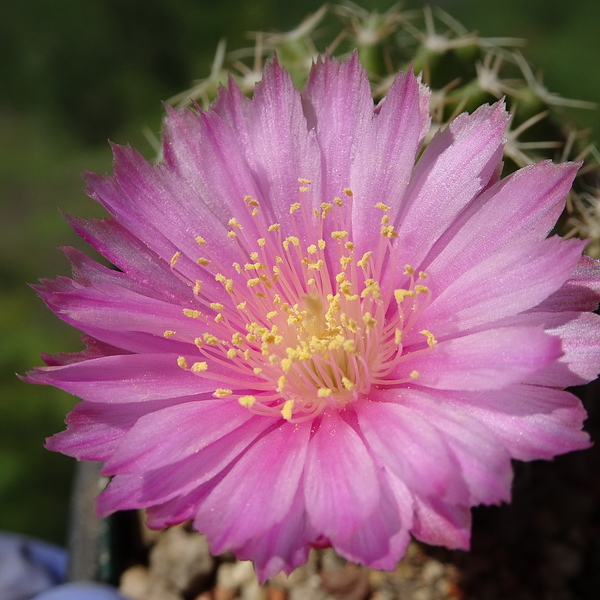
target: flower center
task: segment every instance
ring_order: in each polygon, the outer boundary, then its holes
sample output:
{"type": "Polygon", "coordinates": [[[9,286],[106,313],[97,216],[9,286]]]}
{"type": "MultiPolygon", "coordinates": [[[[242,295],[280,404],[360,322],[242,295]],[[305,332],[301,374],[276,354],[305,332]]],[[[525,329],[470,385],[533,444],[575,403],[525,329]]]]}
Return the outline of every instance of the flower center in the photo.
{"type": "MultiPolygon", "coordinates": [[[[185,309],[184,314],[203,323],[205,332],[192,340],[200,353],[253,381],[247,393],[237,393],[225,388],[216,388],[215,397],[236,396],[241,404],[257,414],[281,417],[296,422],[314,418],[326,408],[342,409],[368,393],[372,386],[400,385],[419,377],[419,372],[412,371],[398,378],[398,366],[403,360],[403,339],[429,302],[430,290],[422,282],[428,276],[422,272],[416,276],[411,266],[405,265],[403,287],[394,289],[400,251],[399,239],[386,213],[390,208],[379,202],[375,208],[382,211],[380,240],[377,247],[357,258],[351,232],[345,222],[351,213],[353,194],[347,187],[332,203],[321,203],[317,210],[307,198],[311,181],[300,179],[300,201],[289,205],[294,230],[303,232],[303,239],[297,236],[282,237],[280,224],[264,222],[260,214],[258,201],[248,195],[244,199],[251,225],[242,226],[236,218],[230,219],[228,236],[237,249],[241,260],[229,266],[221,265],[200,235],[195,239],[206,252],[197,262],[209,276],[222,284],[231,301],[225,303],[209,296],[199,279],[193,285],[194,295],[209,312],[185,309]],[[254,228],[252,235],[245,232],[254,228]]],[[[179,366],[220,382],[229,381],[239,387],[239,379],[211,373],[206,361],[194,362],[190,367],[186,359],[179,357],[179,366]]],[[[428,350],[435,345],[435,338],[429,331],[423,330],[428,350]]],[[[190,340],[172,331],[166,331],[164,336],[190,340]]],[[[174,272],[179,256],[177,252],[170,262],[174,272]]]]}

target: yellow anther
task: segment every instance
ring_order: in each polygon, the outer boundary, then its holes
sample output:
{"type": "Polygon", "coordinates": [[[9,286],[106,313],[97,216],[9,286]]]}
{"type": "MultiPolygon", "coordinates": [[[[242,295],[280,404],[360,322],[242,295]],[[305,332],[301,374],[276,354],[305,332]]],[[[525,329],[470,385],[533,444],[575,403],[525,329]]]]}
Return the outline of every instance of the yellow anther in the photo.
{"type": "Polygon", "coordinates": [[[402,342],[403,331],[397,328],[396,327],[395,332],[394,340],[396,344],[400,344],[401,340],[402,342]]]}
{"type": "Polygon", "coordinates": [[[355,247],[354,243],[349,241],[344,244],[345,248],[349,250],[353,250],[355,247]]]}
{"type": "Polygon", "coordinates": [[[262,371],[263,369],[259,367],[255,367],[254,366],[253,371],[255,375],[259,375],[262,371]]]}
{"type": "Polygon", "coordinates": [[[307,247],[307,252],[310,254],[316,254],[317,250],[316,244],[315,246],[314,244],[307,247]]]}
{"type": "Polygon", "coordinates": [[[430,291],[428,287],[420,285],[415,285],[414,289],[416,293],[422,294],[426,294],[430,291]]]}
{"type": "Polygon", "coordinates": [[[419,278],[424,279],[426,279],[428,276],[427,272],[421,271],[419,273],[419,278]]]}
{"type": "Polygon", "coordinates": [[[250,359],[250,350],[248,349],[244,351],[243,354],[244,359],[247,361],[250,359]]]}
{"type": "Polygon", "coordinates": [[[247,281],[247,286],[249,287],[253,287],[261,283],[259,278],[252,278],[247,281]]]}
{"type": "Polygon", "coordinates": [[[367,264],[369,261],[372,255],[372,251],[369,251],[364,253],[362,257],[356,264],[364,269],[365,269],[367,264]]]}
{"type": "Polygon", "coordinates": [[[281,410],[281,414],[284,419],[289,421],[292,417],[293,406],[294,402],[293,400],[287,400],[284,404],[282,409],[281,410]]]}
{"type": "Polygon", "coordinates": [[[237,262],[233,262],[232,265],[238,274],[240,274],[242,269],[240,264],[237,262]]]}
{"type": "Polygon", "coordinates": [[[196,260],[197,264],[201,265],[202,266],[206,266],[211,263],[210,262],[208,259],[203,257],[196,260]]]}
{"type": "Polygon", "coordinates": [[[164,337],[168,339],[172,337],[176,334],[176,332],[171,330],[166,330],[163,334],[164,337]]]}
{"type": "Polygon", "coordinates": [[[333,201],[337,206],[341,207],[343,206],[343,202],[341,198],[339,197],[334,197],[333,201]]]}
{"type": "Polygon", "coordinates": [[[231,239],[233,239],[237,237],[237,234],[233,231],[228,231],[227,236],[231,239]]]}
{"type": "Polygon", "coordinates": [[[342,283],[342,282],[346,281],[346,274],[342,272],[336,275],[335,278],[338,283],[342,283]]]}
{"type": "Polygon", "coordinates": [[[287,381],[287,379],[285,375],[283,375],[278,378],[278,382],[276,390],[281,393],[283,390],[287,381]]]}
{"type": "Polygon", "coordinates": [[[351,333],[356,333],[358,329],[358,324],[353,318],[349,318],[346,326],[351,333]]]}
{"type": "Polygon", "coordinates": [[[293,363],[292,359],[288,358],[285,358],[281,360],[280,365],[284,373],[288,373],[290,370],[293,363]]]}
{"type": "Polygon", "coordinates": [[[427,337],[427,343],[429,347],[434,347],[437,342],[436,338],[434,336],[430,331],[426,330],[421,330],[423,331],[418,332],[427,337]]]}
{"type": "Polygon", "coordinates": [[[391,207],[381,202],[379,202],[375,204],[375,207],[381,209],[382,211],[387,212],[390,208],[391,207]]]}
{"type": "Polygon", "coordinates": [[[354,340],[348,339],[343,342],[342,346],[344,350],[345,351],[350,354],[356,353],[355,352],[355,344],[354,340]]]}
{"type": "Polygon", "coordinates": [[[194,372],[203,372],[207,370],[208,368],[208,364],[204,361],[200,361],[202,362],[196,362],[192,364],[191,370],[194,372]]]}
{"type": "Polygon", "coordinates": [[[288,236],[283,242],[283,246],[287,251],[290,243],[294,246],[297,247],[301,244],[300,243],[299,239],[295,236],[288,236]]]}
{"type": "Polygon", "coordinates": [[[198,280],[196,280],[196,281],[193,288],[193,293],[195,294],[199,294],[202,288],[202,281],[198,280]]]}
{"type": "Polygon", "coordinates": [[[406,264],[404,268],[404,274],[411,275],[411,276],[414,275],[414,268],[410,265],[406,264]]]}
{"type": "Polygon", "coordinates": [[[319,388],[317,391],[317,395],[319,398],[323,398],[331,396],[333,393],[332,389],[326,388],[319,388]]]}
{"type": "Polygon", "coordinates": [[[411,290],[401,289],[397,289],[395,290],[394,291],[394,295],[397,302],[400,303],[407,297],[413,297],[415,296],[415,292],[411,290]]]}
{"type": "Polygon", "coordinates": [[[243,310],[246,308],[247,302],[248,301],[243,301],[236,305],[236,308],[239,310],[243,310]]]}
{"type": "Polygon", "coordinates": [[[200,311],[191,309],[183,309],[183,313],[186,317],[193,318],[199,318],[201,315],[200,311]]]}
{"type": "Polygon", "coordinates": [[[258,252],[253,252],[250,254],[251,260],[256,261],[258,260],[259,256],[258,252]]]}
{"type": "Polygon", "coordinates": [[[224,319],[223,315],[222,313],[218,313],[214,318],[214,321],[218,323],[222,322],[224,319]]]}
{"type": "Polygon", "coordinates": [[[321,250],[325,249],[326,245],[326,244],[325,240],[321,239],[319,240],[318,240],[317,244],[320,250],[321,248],[321,250]]]}
{"type": "Polygon", "coordinates": [[[267,313],[266,316],[267,319],[271,319],[275,318],[278,314],[278,312],[276,311],[271,311],[267,313]]]}
{"type": "Polygon", "coordinates": [[[320,206],[322,210],[321,217],[324,218],[328,215],[331,210],[332,210],[333,206],[331,203],[327,203],[323,202],[320,206]]]}
{"type": "Polygon", "coordinates": [[[258,238],[257,240],[258,246],[262,248],[263,247],[266,245],[266,242],[265,238],[258,238]]]}
{"type": "Polygon", "coordinates": [[[347,391],[351,391],[355,388],[355,384],[347,378],[346,377],[342,377],[342,383],[344,387],[347,391]]]}
{"type": "Polygon", "coordinates": [[[324,261],[321,259],[317,260],[319,261],[311,262],[308,266],[308,270],[313,269],[317,270],[321,268],[324,264],[324,261]]]}
{"type": "Polygon", "coordinates": [[[338,240],[346,238],[348,236],[348,232],[346,231],[333,231],[330,236],[334,239],[338,239],[338,240]]]}
{"type": "Polygon", "coordinates": [[[228,225],[229,225],[238,229],[242,229],[242,227],[235,217],[233,217],[228,221],[228,225]]]}
{"type": "Polygon", "coordinates": [[[210,345],[214,345],[215,346],[219,344],[219,340],[213,335],[209,333],[203,333],[203,338],[206,343],[210,345]]]}
{"type": "Polygon", "coordinates": [[[235,332],[231,337],[231,343],[236,346],[238,346],[242,345],[243,341],[243,337],[239,332],[235,332]]]}
{"type": "Polygon", "coordinates": [[[378,282],[372,279],[367,279],[365,282],[366,286],[361,294],[361,298],[365,298],[367,295],[372,294],[375,298],[380,299],[381,295],[380,288],[378,282]]]}
{"type": "Polygon", "coordinates": [[[181,255],[181,252],[177,250],[170,260],[170,266],[173,267],[174,267],[181,255]]]}
{"type": "Polygon", "coordinates": [[[249,395],[244,395],[246,396],[241,396],[238,400],[239,404],[247,408],[250,408],[256,401],[256,400],[255,396],[249,395]]]}
{"type": "Polygon", "coordinates": [[[206,245],[206,239],[201,236],[197,236],[195,239],[196,242],[200,245],[206,245]]]}
{"type": "Polygon", "coordinates": [[[244,202],[245,201],[247,205],[252,206],[259,206],[259,204],[257,200],[255,199],[250,195],[246,195],[244,198],[244,202]]]}
{"type": "Polygon", "coordinates": [[[415,379],[417,379],[420,375],[419,371],[413,370],[410,374],[410,378],[415,379]]]}
{"type": "Polygon", "coordinates": [[[353,193],[351,189],[349,188],[345,188],[343,191],[345,195],[349,196],[347,197],[352,197],[353,195],[353,193]]]}
{"type": "Polygon", "coordinates": [[[210,307],[214,310],[219,310],[217,311],[223,310],[224,306],[223,304],[216,302],[212,302],[214,303],[210,303],[210,307]]]}
{"type": "Polygon", "coordinates": [[[298,202],[297,202],[290,205],[290,209],[289,210],[290,214],[292,214],[301,208],[301,204],[298,202]]]}
{"type": "Polygon", "coordinates": [[[280,229],[280,224],[278,223],[274,223],[268,227],[268,232],[277,231],[280,229]]]}
{"type": "Polygon", "coordinates": [[[308,179],[300,177],[297,181],[302,184],[308,185],[312,183],[312,181],[308,179]]]}
{"type": "Polygon", "coordinates": [[[204,345],[204,343],[202,339],[198,337],[194,339],[194,343],[199,349],[203,347],[204,345]]]}
{"type": "Polygon", "coordinates": [[[394,238],[398,237],[398,233],[396,232],[395,231],[393,226],[391,225],[386,225],[381,228],[381,235],[384,237],[390,238],[394,238]]]}
{"type": "Polygon", "coordinates": [[[362,317],[362,319],[365,324],[368,328],[374,328],[377,323],[377,322],[368,311],[362,317]]]}
{"type": "Polygon", "coordinates": [[[300,193],[308,192],[309,188],[305,186],[302,186],[298,188],[300,193]]]}
{"type": "Polygon", "coordinates": [[[236,357],[237,353],[236,349],[232,348],[230,348],[227,352],[227,358],[232,359],[233,359],[236,357]]]}
{"type": "Polygon", "coordinates": [[[251,214],[254,218],[255,217],[257,216],[259,212],[258,208],[254,208],[251,212],[251,214]]]}
{"type": "Polygon", "coordinates": [[[217,388],[213,394],[215,397],[219,398],[223,398],[228,396],[232,394],[234,392],[230,389],[227,389],[217,388]]]}
{"type": "Polygon", "coordinates": [[[310,286],[314,284],[315,284],[315,279],[313,278],[311,278],[307,280],[307,285],[310,286]]]}
{"type": "Polygon", "coordinates": [[[177,364],[180,368],[184,369],[188,369],[188,364],[185,358],[186,357],[180,356],[177,359],[177,364]]]}
{"type": "Polygon", "coordinates": [[[271,365],[275,365],[278,362],[279,358],[276,354],[271,354],[268,358],[268,360],[271,365]]]}

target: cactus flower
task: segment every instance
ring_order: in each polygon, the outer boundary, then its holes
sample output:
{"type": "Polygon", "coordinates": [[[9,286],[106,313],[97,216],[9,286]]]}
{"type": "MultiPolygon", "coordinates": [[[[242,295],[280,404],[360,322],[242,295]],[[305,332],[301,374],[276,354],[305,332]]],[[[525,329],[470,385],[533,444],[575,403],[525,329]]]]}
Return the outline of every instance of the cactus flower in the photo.
{"type": "Polygon", "coordinates": [[[83,331],[87,350],[46,358],[47,365],[28,374],[29,381],[57,386],[83,399],[67,417],[68,429],[48,439],[47,448],[84,460],[104,461],[103,474],[113,478],[97,500],[100,516],[122,509],[145,508],[149,527],[160,528],[188,520],[207,537],[214,553],[232,550],[239,558],[253,560],[261,580],[306,562],[309,548],[330,545],[343,557],[376,569],[394,569],[412,535],[430,544],[469,548],[471,506],[510,500],[511,459],[544,459],[590,445],[581,427],[585,414],[578,399],[562,388],[591,381],[600,369],[600,317],[592,313],[600,297],[599,263],[582,255],[585,241],[549,237],[579,164],[542,162],[499,178],[508,115],[501,102],[459,116],[422,148],[429,128],[428,90],[413,73],[398,74],[385,99],[375,107],[364,70],[355,55],[343,63],[327,58],[316,63],[301,93],[274,59],[250,100],[231,81],[206,112],[169,109],[164,126],[164,162],[151,164],[130,147],[115,147],[114,176],[86,175],[89,194],[106,208],[111,218],[99,220],[68,219],[80,235],[119,269],[108,269],[73,249],[66,249],[74,269],[74,277],[42,282],[38,293],[60,318],[83,331]]]}

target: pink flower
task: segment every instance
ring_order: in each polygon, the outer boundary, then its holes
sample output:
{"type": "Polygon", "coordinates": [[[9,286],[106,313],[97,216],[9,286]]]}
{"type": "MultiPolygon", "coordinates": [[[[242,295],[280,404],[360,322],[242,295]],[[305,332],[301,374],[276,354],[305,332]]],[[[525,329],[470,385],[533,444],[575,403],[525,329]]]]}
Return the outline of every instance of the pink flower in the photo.
{"type": "Polygon", "coordinates": [[[469,546],[470,506],[510,500],[511,460],[547,458],[590,445],[581,427],[585,414],[577,398],[561,388],[591,381],[600,369],[600,317],[592,313],[600,297],[599,263],[581,255],[585,241],[547,237],[560,214],[578,164],[541,162],[499,180],[507,114],[501,102],[461,116],[436,135],[419,158],[428,123],[428,91],[413,74],[399,74],[386,99],[374,108],[365,72],[355,56],[343,64],[328,59],[315,65],[302,94],[274,60],[250,101],[231,82],[207,112],[170,111],[165,122],[164,164],[150,164],[131,148],[115,147],[114,177],[87,176],[90,196],[102,203],[113,218],[99,221],[70,219],[76,231],[120,270],[111,270],[68,248],[75,277],[43,282],[38,290],[53,312],[85,333],[87,351],[47,358],[48,366],[30,373],[29,381],[54,385],[83,398],[67,418],[68,429],[48,439],[48,448],[82,459],[104,461],[103,474],[114,477],[97,502],[101,516],[119,509],[146,508],[149,526],[159,528],[190,519],[208,537],[213,553],[233,550],[239,558],[253,560],[262,579],[304,563],[310,546],[331,544],[341,556],[377,569],[393,569],[412,535],[428,543],[463,549],[469,546]]]}

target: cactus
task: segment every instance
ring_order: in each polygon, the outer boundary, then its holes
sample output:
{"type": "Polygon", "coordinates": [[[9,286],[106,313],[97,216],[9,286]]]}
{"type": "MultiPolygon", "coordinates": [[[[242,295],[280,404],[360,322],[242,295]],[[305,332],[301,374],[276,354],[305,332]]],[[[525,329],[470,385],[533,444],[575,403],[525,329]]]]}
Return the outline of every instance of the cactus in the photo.
{"type": "Polygon", "coordinates": [[[512,116],[505,149],[505,172],[548,158],[556,161],[585,160],[567,200],[567,207],[558,225],[558,233],[568,237],[574,235],[591,239],[587,250],[592,256],[600,257],[600,154],[589,141],[588,135],[569,122],[563,112],[563,107],[594,108],[594,103],[566,99],[548,91],[520,52],[523,40],[512,38],[485,38],[470,32],[441,9],[404,10],[396,6],[382,14],[367,11],[350,1],[338,5],[324,6],[304,19],[294,30],[283,33],[253,33],[254,46],[227,54],[224,40],[219,43],[210,75],[170,100],[173,105],[184,106],[197,102],[205,109],[215,97],[221,84],[225,84],[230,73],[243,92],[250,95],[261,76],[264,61],[277,52],[280,63],[289,71],[295,84],[300,88],[306,80],[312,61],[325,52],[342,59],[355,49],[369,74],[374,98],[378,100],[385,95],[397,71],[413,68],[432,89],[432,134],[462,111],[472,111],[480,105],[504,97],[512,116]]]}

